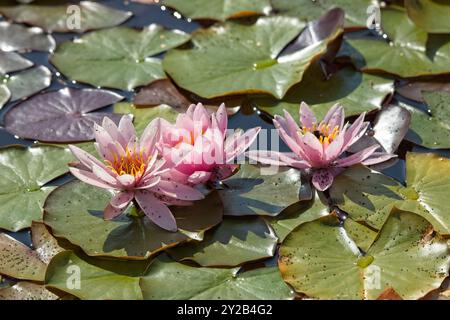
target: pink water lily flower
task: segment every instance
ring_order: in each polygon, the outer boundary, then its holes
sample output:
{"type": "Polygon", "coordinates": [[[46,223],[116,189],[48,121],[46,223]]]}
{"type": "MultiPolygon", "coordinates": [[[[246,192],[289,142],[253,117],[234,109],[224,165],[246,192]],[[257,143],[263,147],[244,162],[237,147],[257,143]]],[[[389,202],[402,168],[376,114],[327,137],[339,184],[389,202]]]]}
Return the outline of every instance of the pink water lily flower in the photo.
{"type": "Polygon", "coordinates": [[[122,117],[118,126],[109,118],[105,117],[101,126],[95,124],[95,148],[103,161],[98,160],[92,155],[73,145],[68,146],[80,163],[71,165],[70,171],[74,176],[83,181],[94,186],[115,191],[114,195],[104,211],[104,218],[108,220],[114,218],[124,212],[133,199],[149,219],[162,228],[171,231],[177,231],[177,225],[168,205],[190,205],[192,201],[204,198],[203,194],[192,187],[173,181],[168,173],[171,168],[167,162],[160,158],[156,145],[159,139],[161,130],[161,123],[159,118],[152,121],[145,129],[139,140],[130,117],[122,117]]]}
{"type": "Polygon", "coordinates": [[[237,166],[232,162],[254,142],[261,128],[253,128],[244,133],[240,129],[227,137],[228,117],[224,103],[220,106],[217,112],[210,114],[201,103],[195,105],[191,105],[186,112],[178,115],[175,125],[162,120],[162,132],[160,144],[160,149],[166,161],[173,162],[182,159],[175,167],[171,174],[178,177],[178,181],[185,182],[194,185],[211,181],[221,180],[231,175],[237,166]]]}
{"type": "Polygon", "coordinates": [[[298,125],[289,113],[285,111],[285,117],[275,116],[274,123],[280,136],[292,151],[292,153],[282,153],[274,151],[251,151],[247,154],[250,158],[265,164],[281,166],[288,166],[300,169],[305,169],[313,172],[312,181],[315,188],[321,191],[327,190],[332,184],[335,176],[345,168],[357,164],[371,165],[386,161],[396,155],[376,151],[380,145],[372,145],[350,155],[347,150],[366,133],[369,123],[364,121],[365,113],[361,114],[352,125],[344,124],[345,116],[343,107],[337,104],[332,107],[322,121],[318,123],[314,114],[306,103],[302,103],[299,110],[301,127],[298,125]]]}

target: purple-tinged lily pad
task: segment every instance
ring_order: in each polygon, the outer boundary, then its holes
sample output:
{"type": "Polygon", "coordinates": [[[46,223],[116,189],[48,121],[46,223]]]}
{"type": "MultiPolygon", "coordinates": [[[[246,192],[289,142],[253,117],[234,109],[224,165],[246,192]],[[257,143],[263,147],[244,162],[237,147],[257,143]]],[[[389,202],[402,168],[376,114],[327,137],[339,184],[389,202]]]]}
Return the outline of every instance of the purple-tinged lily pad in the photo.
{"type": "Polygon", "coordinates": [[[5,128],[11,133],[24,138],[50,142],[66,142],[85,141],[93,139],[93,123],[100,123],[105,116],[109,117],[116,122],[120,121],[121,115],[103,112],[92,112],[98,109],[115,103],[123,99],[123,97],[115,93],[105,90],[64,88],[58,91],[41,94],[34,97],[26,101],[11,109],[5,116],[5,128]]]}

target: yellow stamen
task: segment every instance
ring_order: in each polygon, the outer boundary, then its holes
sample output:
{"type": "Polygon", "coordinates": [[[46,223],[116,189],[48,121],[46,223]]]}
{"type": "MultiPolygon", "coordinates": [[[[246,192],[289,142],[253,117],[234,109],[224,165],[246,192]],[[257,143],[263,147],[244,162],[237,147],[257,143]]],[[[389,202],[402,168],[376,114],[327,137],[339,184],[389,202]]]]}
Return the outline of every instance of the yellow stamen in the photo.
{"type": "Polygon", "coordinates": [[[138,177],[142,176],[146,169],[146,163],[144,157],[144,151],[138,152],[134,149],[132,153],[127,147],[124,156],[120,157],[114,153],[113,156],[113,163],[106,160],[107,168],[119,175],[123,175],[128,174],[133,176],[138,177]]]}

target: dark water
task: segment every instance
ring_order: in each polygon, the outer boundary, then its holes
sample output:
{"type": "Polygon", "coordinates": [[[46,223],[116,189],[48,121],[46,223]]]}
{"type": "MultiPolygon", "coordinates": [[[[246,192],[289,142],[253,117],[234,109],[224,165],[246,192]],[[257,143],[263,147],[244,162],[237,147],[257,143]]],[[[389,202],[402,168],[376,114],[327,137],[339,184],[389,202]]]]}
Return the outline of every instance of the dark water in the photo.
{"type": "MultiPolygon", "coordinates": [[[[130,11],[135,15],[122,25],[139,28],[154,23],[162,25],[170,29],[178,29],[187,32],[191,32],[200,27],[197,23],[189,21],[183,18],[177,18],[173,11],[162,8],[157,5],[146,5],[117,0],[104,0],[102,3],[121,10],[130,11]]],[[[44,91],[50,91],[57,90],[64,87],[72,87],[81,88],[90,86],[79,84],[74,84],[63,76],[56,76],[57,70],[48,62],[49,54],[45,53],[32,52],[23,54],[25,57],[31,60],[37,65],[45,65],[53,72],[53,79],[51,87],[44,91]]],[[[230,128],[237,128],[248,129],[256,126],[260,126],[266,129],[273,129],[273,126],[268,122],[263,120],[256,112],[250,113],[239,112],[230,119],[229,124],[230,128]]],[[[30,145],[34,143],[34,141],[19,139],[10,134],[0,127],[0,146],[4,146],[13,144],[30,145]]],[[[400,160],[392,167],[383,172],[388,175],[393,177],[399,181],[404,183],[405,177],[405,164],[403,160],[400,160]]],[[[53,36],[58,44],[80,36],[79,34],[64,33],[66,34],[52,33],[53,36]]],[[[26,244],[30,245],[30,234],[28,230],[9,234],[26,244]]],[[[20,102],[14,102],[6,105],[0,112],[0,121],[3,121],[3,116],[7,110],[13,107],[20,102]]],[[[131,101],[135,92],[126,92],[118,90],[113,90],[126,97],[126,100],[131,101]]],[[[56,186],[70,179],[69,174],[52,182],[56,186]]],[[[414,147],[412,151],[423,152],[429,152],[428,148],[414,147]]],[[[280,141],[280,148],[283,152],[288,150],[286,146],[280,141]]],[[[450,157],[450,152],[441,150],[440,154],[450,157]]]]}

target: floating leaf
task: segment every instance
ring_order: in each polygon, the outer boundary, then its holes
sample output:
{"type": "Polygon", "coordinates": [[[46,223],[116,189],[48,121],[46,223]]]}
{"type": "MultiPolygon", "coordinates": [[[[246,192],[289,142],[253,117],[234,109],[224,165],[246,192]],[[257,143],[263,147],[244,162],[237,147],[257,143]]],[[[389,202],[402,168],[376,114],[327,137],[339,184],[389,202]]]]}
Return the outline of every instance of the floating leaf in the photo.
{"type": "Polygon", "coordinates": [[[82,1],[77,5],[77,9],[70,8],[72,3],[63,2],[62,4],[54,3],[56,1],[49,1],[41,0],[29,5],[4,5],[0,6],[0,13],[8,18],[20,23],[24,23],[42,28],[50,32],[77,32],[82,33],[88,30],[98,29],[115,26],[124,22],[132,16],[132,13],[118,10],[109,7],[102,4],[89,1],[82,1]],[[69,20],[75,14],[79,15],[80,22],[79,25],[69,20]]]}
{"type": "Polygon", "coordinates": [[[5,116],[5,127],[9,132],[24,138],[50,142],[70,142],[90,140],[94,138],[93,129],[94,123],[101,123],[105,115],[118,123],[122,115],[103,112],[92,112],[98,109],[110,105],[123,99],[123,97],[110,91],[89,89],[79,89],[65,88],[58,91],[50,92],[38,95],[21,103],[7,112],[5,116]]]}
{"type": "Polygon", "coordinates": [[[32,242],[36,253],[41,261],[48,264],[53,257],[60,252],[65,250],[61,247],[60,247],[56,239],[51,235],[46,226],[42,223],[33,221],[31,226],[32,242]]]}
{"type": "Polygon", "coordinates": [[[51,52],[55,49],[55,40],[51,36],[46,34],[39,28],[27,28],[18,24],[14,24],[4,21],[0,21],[0,50],[4,51],[33,50],[51,52]]]}
{"type": "Polygon", "coordinates": [[[54,235],[68,240],[73,244],[80,246],[90,256],[105,256],[135,258],[144,258],[162,250],[193,239],[201,240],[205,230],[209,229],[221,222],[223,209],[219,198],[215,192],[207,196],[205,200],[195,202],[193,206],[183,207],[170,207],[177,221],[178,232],[171,232],[158,227],[146,217],[138,217],[130,214],[135,211],[133,206],[127,209],[125,214],[116,219],[107,221],[103,220],[103,210],[111,199],[112,193],[106,190],[100,189],[78,181],[72,181],[56,189],[48,198],[45,204],[45,210],[44,221],[46,225],[50,226],[54,235]]]}
{"type": "Polygon", "coordinates": [[[32,68],[11,76],[5,81],[6,85],[11,93],[11,100],[14,101],[28,97],[50,86],[51,83],[52,75],[48,68],[44,66],[40,66],[38,67],[32,68]]]}
{"type": "Polygon", "coordinates": [[[446,38],[436,36],[434,42],[430,42],[427,49],[427,40],[428,36],[426,32],[417,28],[414,24],[402,10],[394,9],[385,9],[382,15],[382,27],[389,40],[352,39],[352,38],[347,39],[348,46],[344,46],[345,49],[342,54],[351,56],[358,67],[367,72],[384,72],[402,77],[415,77],[436,74],[445,74],[450,72],[450,44],[446,38]]]}
{"type": "Polygon", "coordinates": [[[0,85],[0,109],[9,101],[11,94],[7,86],[5,85],[0,85]]]}
{"type": "Polygon", "coordinates": [[[324,203],[325,201],[316,193],[314,200],[306,202],[301,207],[297,209],[292,213],[291,210],[287,210],[275,217],[267,218],[269,222],[280,242],[284,240],[289,233],[297,227],[304,223],[315,220],[319,218],[330,214],[328,206],[324,203]]]}
{"type": "Polygon", "coordinates": [[[46,183],[63,174],[69,171],[67,164],[72,159],[70,151],[64,148],[49,146],[37,146],[28,148],[17,146],[12,146],[0,149],[0,228],[16,231],[30,226],[33,220],[41,220],[43,203],[48,194],[55,188],[45,185],[46,183]]]}
{"type": "Polygon", "coordinates": [[[393,206],[403,210],[414,212],[422,216],[432,223],[435,229],[442,234],[450,234],[450,218],[445,204],[448,196],[448,189],[450,185],[450,159],[444,158],[434,154],[408,153],[406,159],[406,175],[407,187],[404,187],[392,179],[382,174],[361,166],[351,167],[337,177],[331,189],[330,194],[334,202],[342,209],[349,213],[354,220],[367,222],[370,226],[380,229],[393,206]]]}
{"type": "Polygon", "coordinates": [[[193,19],[201,19],[225,21],[230,18],[237,18],[256,15],[268,14],[271,9],[270,0],[193,0],[189,1],[181,0],[164,0],[162,4],[173,8],[178,11],[184,16],[193,19]]]}
{"type": "Polygon", "coordinates": [[[404,4],[409,17],[418,27],[429,33],[450,33],[450,24],[448,17],[450,14],[450,7],[449,3],[445,1],[427,0],[405,0],[404,4]]]}
{"type": "Polygon", "coordinates": [[[360,251],[347,230],[334,218],[327,217],[304,224],[290,234],[283,243],[280,249],[279,267],[285,281],[294,287],[297,292],[302,292],[313,298],[326,299],[377,299],[386,288],[392,288],[404,299],[417,299],[422,297],[431,290],[438,288],[448,274],[448,265],[447,244],[440,236],[430,233],[431,225],[423,218],[415,214],[407,212],[394,212],[383,227],[378,237],[365,254],[360,251]]]}
{"type": "Polygon", "coordinates": [[[49,264],[46,276],[46,286],[49,288],[55,288],[73,295],[81,299],[94,300],[142,300],[142,294],[139,284],[139,277],[144,271],[148,262],[144,261],[130,261],[110,260],[82,258],[71,251],[65,251],[56,255],[49,264]]]}
{"type": "Polygon", "coordinates": [[[119,27],[93,32],[71,42],[66,42],[59,46],[51,59],[51,61],[60,71],[71,79],[96,86],[130,90],[136,87],[144,85],[156,80],[166,78],[162,68],[160,59],[151,57],[188,41],[189,35],[177,30],[166,30],[160,26],[153,24],[140,31],[124,27],[119,27]]]}
{"type": "Polygon", "coordinates": [[[312,62],[327,51],[327,44],[340,36],[342,29],[334,30],[323,39],[298,51],[281,57],[279,55],[288,44],[297,37],[304,26],[302,22],[293,18],[276,16],[259,18],[254,25],[244,25],[237,22],[229,22],[216,25],[208,29],[203,29],[194,33],[192,37],[192,48],[186,49],[170,50],[163,61],[164,68],[179,86],[200,96],[206,98],[237,94],[256,93],[267,93],[281,99],[290,87],[301,80],[304,72],[312,62]]]}
{"type": "MultiPolygon", "coordinates": [[[[411,122],[411,113],[403,107],[395,105],[389,105],[382,108],[380,112],[378,112],[372,126],[371,134],[364,135],[350,147],[349,152],[357,152],[371,146],[378,144],[383,152],[394,154],[407,133],[411,122]]],[[[379,164],[383,166],[388,165],[391,161],[390,161],[379,164]]],[[[392,161],[398,161],[396,159],[392,159],[392,161]]]]}
{"type": "Polygon", "coordinates": [[[276,248],[277,240],[263,219],[259,217],[254,217],[232,218],[228,217],[215,229],[208,232],[202,241],[198,243],[194,241],[182,246],[168,250],[171,257],[178,261],[191,260],[196,262],[202,266],[236,266],[248,262],[270,257],[273,256],[276,248]]]}
{"type": "Polygon", "coordinates": [[[339,8],[345,9],[346,27],[354,27],[365,28],[368,16],[367,9],[373,4],[373,0],[335,0],[331,1],[327,0],[272,0],[273,7],[278,13],[295,17],[300,19],[303,21],[311,21],[318,18],[331,9],[340,7],[339,8]]]}
{"type": "Polygon", "coordinates": [[[58,296],[54,294],[49,291],[42,285],[35,284],[30,282],[19,282],[12,286],[12,287],[0,289],[0,300],[57,300],[58,296]]]}
{"type": "Polygon", "coordinates": [[[153,107],[141,108],[136,108],[133,104],[124,102],[125,103],[119,103],[114,106],[114,112],[124,114],[132,114],[134,121],[134,125],[138,134],[142,134],[144,130],[151,121],[152,120],[158,117],[162,118],[170,122],[174,122],[176,118],[179,113],[173,108],[167,105],[161,105],[153,107]]]}
{"type": "Polygon", "coordinates": [[[301,188],[301,175],[300,171],[292,168],[279,168],[279,172],[263,175],[264,169],[258,166],[243,164],[237,173],[223,181],[224,187],[219,193],[224,206],[224,214],[231,216],[260,215],[275,216],[291,205],[299,201],[299,196],[301,188]]]}
{"type": "Polygon", "coordinates": [[[307,102],[319,119],[323,117],[334,103],[341,103],[345,109],[346,116],[356,115],[368,111],[380,109],[382,104],[386,97],[393,92],[393,81],[391,80],[371,75],[363,74],[350,67],[346,67],[341,69],[332,75],[330,79],[325,79],[319,65],[315,64],[306,71],[302,81],[291,88],[281,101],[266,97],[256,98],[252,99],[253,103],[260,109],[272,115],[283,115],[286,109],[297,120],[299,116],[299,107],[301,102],[307,102]],[[365,100],[365,104],[360,102],[365,100]]]}
{"type": "Polygon", "coordinates": [[[30,67],[33,66],[33,62],[29,60],[24,58],[20,55],[16,53],[12,52],[4,52],[0,51],[0,74],[5,74],[7,73],[25,69],[30,67]]]}
{"type": "Polygon", "coordinates": [[[414,143],[433,149],[446,148],[450,148],[450,112],[448,109],[448,103],[450,100],[450,93],[446,92],[423,92],[422,94],[428,106],[430,114],[419,109],[402,102],[400,104],[410,112],[412,116],[411,126],[410,128],[411,132],[406,137],[406,139],[414,143]]]}
{"type": "Polygon", "coordinates": [[[255,300],[266,300],[293,299],[293,294],[289,287],[283,282],[279,273],[278,268],[273,267],[269,267],[238,273],[239,268],[229,269],[203,268],[198,268],[192,267],[169,260],[164,254],[153,261],[146,274],[141,280],[140,284],[143,292],[144,299],[149,300],[255,300]],[[184,283],[189,278],[189,285],[180,286],[180,283],[184,283]]]}
{"type": "Polygon", "coordinates": [[[227,112],[229,116],[236,114],[240,110],[240,106],[243,102],[243,98],[239,97],[240,96],[230,98],[225,101],[222,100],[224,99],[216,100],[199,101],[197,96],[195,98],[191,95],[187,95],[181,92],[173,83],[170,79],[161,79],[163,80],[158,80],[142,88],[135,96],[133,103],[138,107],[158,106],[163,104],[171,106],[177,111],[182,113],[186,112],[189,105],[201,102],[204,104],[205,108],[212,112],[216,112],[220,104],[225,103],[227,107],[227,112]]]}
{"type": "Polygon", "coordinates": [[[46,264],[40,260],[37,254],[32,250],[20,242],[9,236],[3,233],[0,233],[0,274],[6,275],[13,278],[37,281],[43,281],[45,276],[46,268],[46,264]]]}

